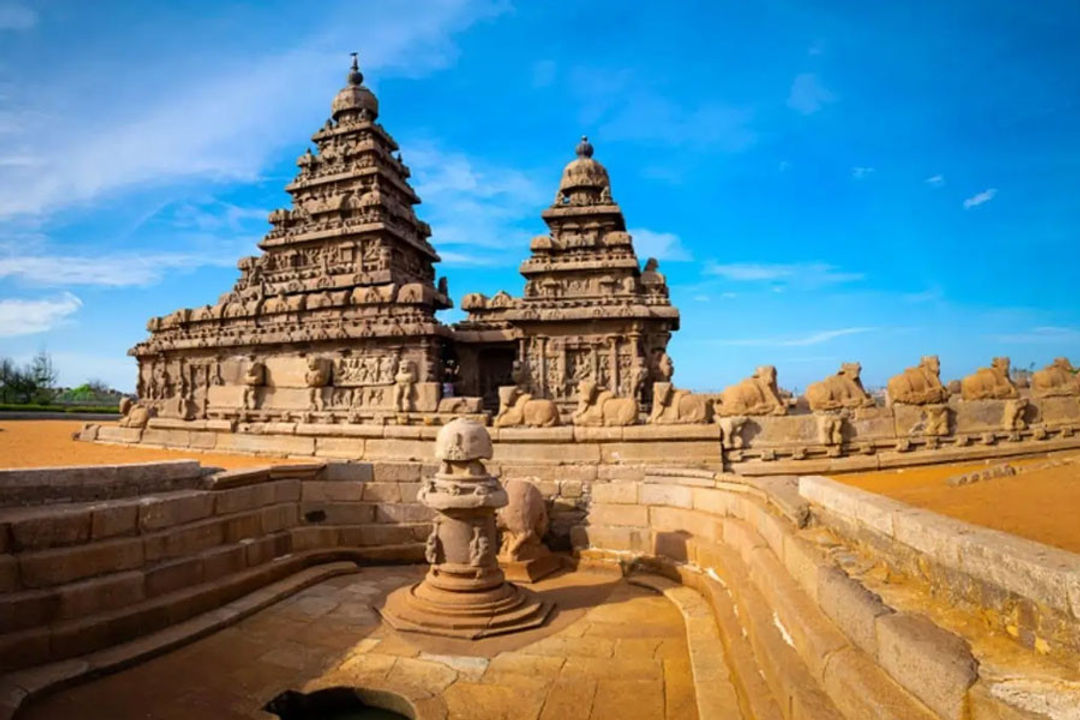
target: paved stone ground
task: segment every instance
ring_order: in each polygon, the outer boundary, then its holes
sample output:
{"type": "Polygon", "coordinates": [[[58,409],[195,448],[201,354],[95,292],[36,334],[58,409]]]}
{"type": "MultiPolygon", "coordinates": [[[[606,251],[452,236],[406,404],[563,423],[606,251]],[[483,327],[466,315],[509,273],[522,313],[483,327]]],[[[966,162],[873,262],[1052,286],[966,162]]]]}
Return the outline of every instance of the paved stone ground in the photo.
{"type": "Polygon", "coordinates": [[[476,642],[429,638],[392,631],[372,609],[389,591],[420,578],[422,567],[364,568],[359,574],[335,578],[307,589],[223,631],[125,671],[71,688],[30,704],[19,717],[34,720],[107,717],[111,720],[271,718],[259,708],[285,689],[311,690],[342,685],[390,690],[410,698],[424,717],[530,720],[634,718],[694,720],[697,716],[685,627],[679,611],[668,599],[609,574],[568,572],[533,587],[559,604],[560,612],[544,629],[476,642]]]}

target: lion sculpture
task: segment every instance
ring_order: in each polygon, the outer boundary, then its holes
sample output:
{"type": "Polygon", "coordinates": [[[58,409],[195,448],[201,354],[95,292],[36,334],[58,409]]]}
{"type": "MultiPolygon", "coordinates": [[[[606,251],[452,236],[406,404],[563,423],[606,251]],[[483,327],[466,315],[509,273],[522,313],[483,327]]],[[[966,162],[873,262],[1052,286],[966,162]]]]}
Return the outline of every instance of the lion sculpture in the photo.
{"type": "Polygon", "coordinates": [[[965,401],[989,399],[1009,399],[1019,397],[1019,391],[1010,378],[1010,359],[1006,357],[994,357],[990,367],[979,368],[976,372],[964,378],[961,382],[961,396],[965,401]]]}
{"type": "Polygon", "coordinates": [[[1080,394],[1080,379],[1076,374],[1076,370],[1066,357],[1054,358],[1052,363],[1042,370],[1036,371],[1031,376],[1031,393],[1036,397],[1070,396],[1080,394]]]}
{"type": "Polygon", "coordinates": [[[937,355],[923,357],[918,366],[906,369],[900,374],[890,378],[887,384],[887,398],[890,405],[896,403],[914,405],[924,405],[946,402],[950,393],[940,380],[940,363],[937,355]]]}
{"type": "Polygon", "coordinates": [[[710,422],[712,417],[712,405],[705,396],[694,394],[686,390],[677,389],[669,382],[656,382],[653,386],[653,404],[649,422],[653,424],[697,424],[710,422]]]}
{"type": "Polygon", "coordinates": [[[635,398],[621,398],[616,396],[614,392],[606,389],[601,390],[593,380],[583,380],[578,385],[579,405],[572,415],[573,424],[580,426],[625,426],[634,424],[638,417],[638,405],[635,398]]]}
{"type": "Polygon", "coordinates": [[[726,388],[714,402],[714,413],[719,416],[783,415],[787,413],[787,405],[781,397],[777,384],[777,374],[775,366],[760,366],[752,376],[726,388]]]}
{"type": "Polygon", "coordinates": [[[843,364],[837,373],[819,382],[810,384],[807,388],[805,396],[812,410],[825,411],[870,407],[874,406],[874,400],[866,391],[861,382],[861,365],[856,362],[843,364]]]}

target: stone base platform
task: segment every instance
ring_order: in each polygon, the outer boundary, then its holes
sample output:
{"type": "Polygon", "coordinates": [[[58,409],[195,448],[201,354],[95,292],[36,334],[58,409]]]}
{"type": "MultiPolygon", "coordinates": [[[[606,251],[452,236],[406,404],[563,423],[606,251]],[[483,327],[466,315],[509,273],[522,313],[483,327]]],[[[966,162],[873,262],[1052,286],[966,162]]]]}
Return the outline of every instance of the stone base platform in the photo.
{"type": "Polygon", "coordinates": [[[399,631],[468,639],[476,639],[525,630],[542,626],[553,610],[551,603],[540,600],[535,594],[511,583],[504,583],[499,587],[484,593],[459,593],[433,592],[421,582],[409,587],[400,589],[389,595],[384,606],[377,608],[386,622],[399,631]]]}
{"type": "Polygon", "coordinates": [[[514,561],[500,560],[499,565],[508,581],[515,582],[533,583],[559,570],[562,565],[560,558],[552,554],[521,561],[514,561]]]}

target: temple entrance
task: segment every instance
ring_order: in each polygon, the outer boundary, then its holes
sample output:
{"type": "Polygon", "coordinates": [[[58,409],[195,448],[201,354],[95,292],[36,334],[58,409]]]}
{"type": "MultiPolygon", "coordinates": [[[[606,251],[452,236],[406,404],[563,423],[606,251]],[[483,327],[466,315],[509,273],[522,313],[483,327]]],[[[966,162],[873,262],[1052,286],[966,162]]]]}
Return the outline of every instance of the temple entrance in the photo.
{"type": "Polygon", "coordinates": [[[485,409],[497,411],[499,403],[498,390],[499,386],[513,385],[512,370],[514,362],[517,358],[517,353],[515,347],[491,347],[480,350],[478,354],[478,389],[485,409]]]}

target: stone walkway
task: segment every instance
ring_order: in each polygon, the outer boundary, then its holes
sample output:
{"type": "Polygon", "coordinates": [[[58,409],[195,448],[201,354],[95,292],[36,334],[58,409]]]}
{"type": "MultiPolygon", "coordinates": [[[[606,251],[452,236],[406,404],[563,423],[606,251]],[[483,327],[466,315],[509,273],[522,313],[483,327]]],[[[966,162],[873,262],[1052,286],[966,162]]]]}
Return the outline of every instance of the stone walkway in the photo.
{"type": "Polygon", "coordinates": [[[118,720],[273,718],[260,708],[286,688],[306,691],[343,685],[389,690],[411,699],[421,718],[545,720],[580,718],[584,720],[655,718],[691,720],[698,717],[685,629],[680,611],[666,598],[609,574],[569,572],[533,587],[559,604],[560,612],[548,626],[524,633],[474,642],[400,634],[385,626],[373,609],[389,591],[420,578],[420,567],[364,568],[359,574],[331,579],[307,589],[223,631],[125,671],[68,689],[30,704],[18,717],[34,720],[59,720],[73,717],[118,720]]]}

